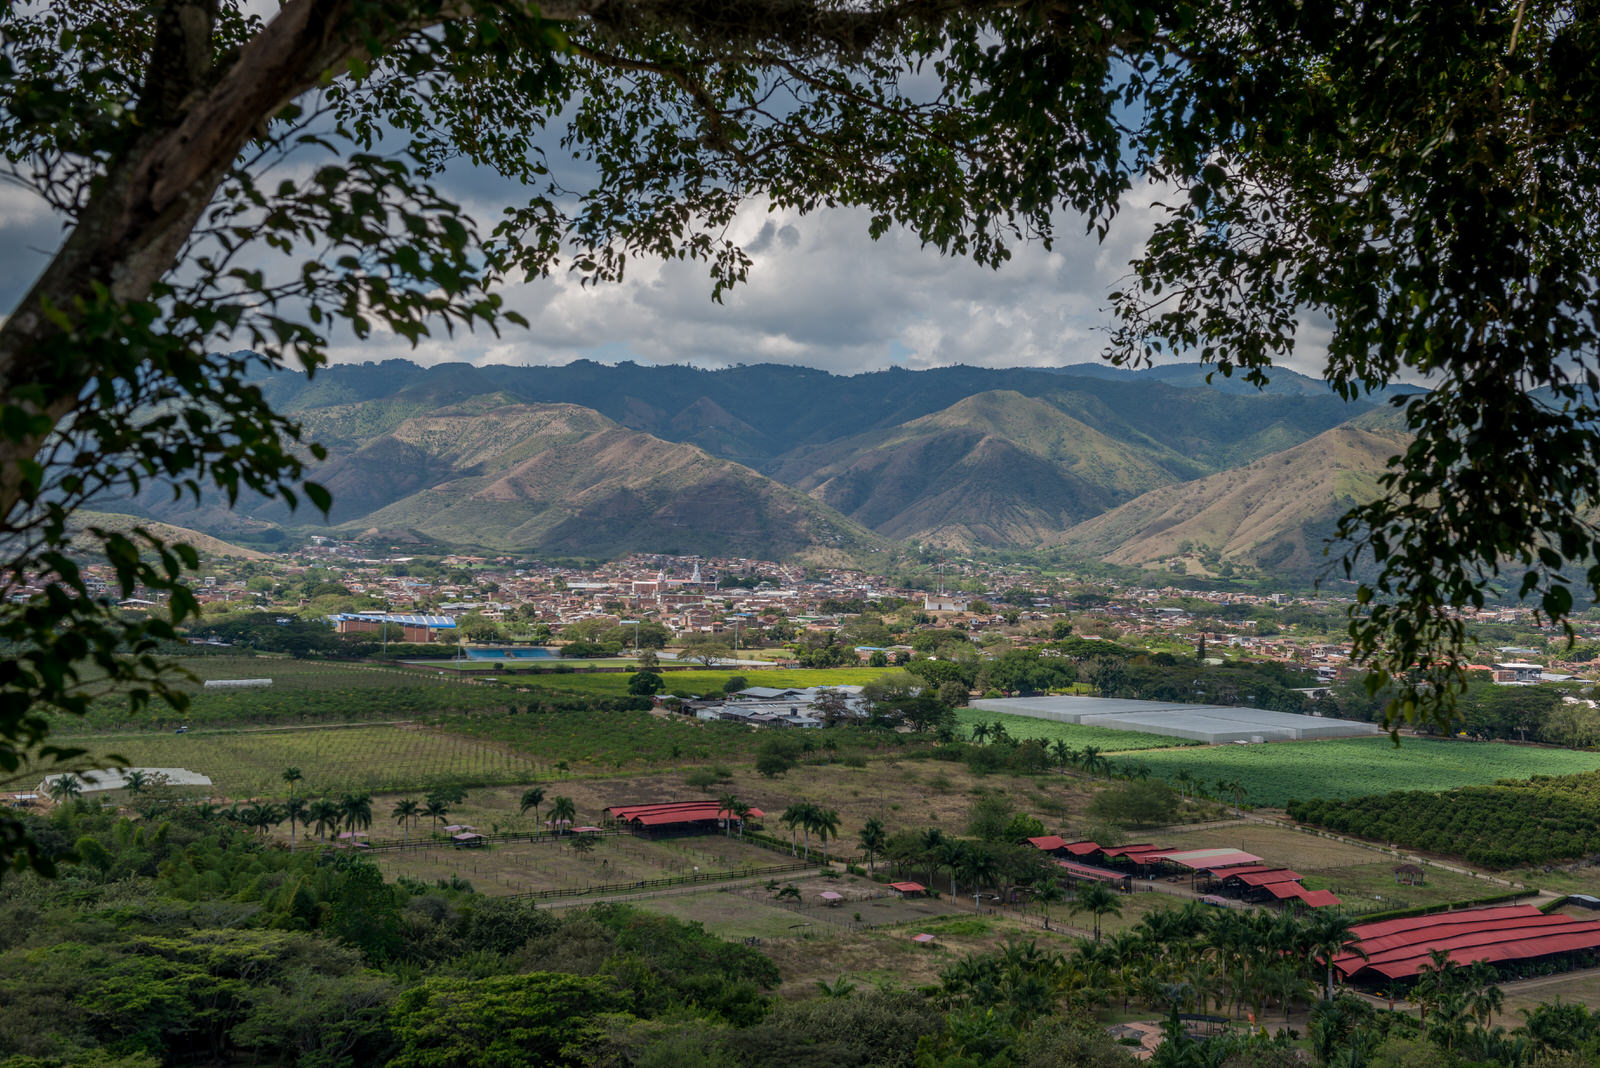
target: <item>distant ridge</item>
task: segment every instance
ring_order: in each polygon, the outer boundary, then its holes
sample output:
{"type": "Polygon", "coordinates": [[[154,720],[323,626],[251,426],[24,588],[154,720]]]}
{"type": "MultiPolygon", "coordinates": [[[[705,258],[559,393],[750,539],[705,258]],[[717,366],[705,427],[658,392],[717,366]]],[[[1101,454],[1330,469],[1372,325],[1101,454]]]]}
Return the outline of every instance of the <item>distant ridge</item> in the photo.
{"type": "MultiPolygon", "coordinates": [[[[1372,434],[1399,424],[1395,410],[1372,399],[1346,404],[1317,380],[1279,370],[1265,393],[1238,380],[1207,386],[1198,364],[1133,371],[1086,363],[1052,369],[952,367],[923,371],[897,369],[844,376],[802,367],[757,364],[715,371],[579,361],[556,367],[434,365],[389,361],[267,376],[261,385],[271,401],[329,449],[330,458],[314,475],[334,492],[333,522],[339,531],[407,543],[596,557],[638,550],[807,558],[865,558],[905,541],[956,551],[1059,549],[1159,567],[1181,540],[1162,546],[1152,524],[1186,525],[1186,539],[1265,566],[1302,566],[1332,510],[1330,487],[1306,482],[1312,467],[1254,467],[1343,426],[1372,434]],[[1228,515],[1305,516],[1296,522],[1230,521],[1215,509],[1151,496],[1242,468],[1257,470],[1247,508],[1225,481],[1198,492],[1229,497],[1228,515]],[[1320,493],[1325,507],[1312,509],[1305,496],[1320,493]],[[1161,515],[1134,521],[1158,501],[1161,515]]],[[[194,512],[152,492],[127,509],[262,546],[264,523],[304,532],[319,528],[318,517],[254,499],[230,514],[211,504],[194,512]]],[[[1366,474],[1336,488],[1338,500],[1358,498],[1376,483],[1366,474]]],[[[1348,437],[1326,439],[1318,448],[1356,449],[1348,437]]]]}

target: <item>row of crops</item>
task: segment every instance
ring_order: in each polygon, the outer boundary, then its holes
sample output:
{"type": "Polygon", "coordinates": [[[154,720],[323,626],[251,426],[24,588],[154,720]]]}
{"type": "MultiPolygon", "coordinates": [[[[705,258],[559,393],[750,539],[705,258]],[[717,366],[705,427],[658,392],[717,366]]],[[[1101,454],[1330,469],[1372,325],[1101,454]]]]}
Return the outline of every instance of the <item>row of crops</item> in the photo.
{"type": "Polygon", "coordinates": [[[95,739],[96,755],[114,754],[130,767],[184,767],[211,777],[217,794],[234,798],[283,796],[287,788],[280,776],[286,767],[299,767],[304,777],[300,792],[306,795],[431,789],[443,786],[487,786],[533,782],[549,773],[549,765],[491,742],[425,729],[375,725],[338,729],[165,734],[109,735],[95,739]]]}
{"type": "Polygon", "coordinates": [[[61,734],[138,729],[170,729],[178,725],[211,726],[287,725],[375,719],[396,720],[440,713],[462,713],[506,707],[508,695],[498,688],[467,683],[455,677],[373,665],[334,663],[265,658],[208,657],[179,662],[199,679],[180,686],[190,697],[190,705],[180,713],[157,701],[138,714],[130,713],[127,700],[111,694],[95,702],[86,717],[62,717],[54,729],[61,734]],[[270,686],[245,689],[205,689],[203,682],[214,679],[271,679],[270,686]]]}
{"type": "Polygon", "coordinates": [[[1400,791],[1355,799],[1296,802],[1288,806],[1288,814],[1296,820],[1339,832],[1399,844],[1412,849],[1460,856],[1474,864],[1492,868],[1510,868],[1578,858],[1600,851],[1600,774],[1592,773],[1525,783],[1465,788],[1449,792],[1400,791]]]}
{"type": "Polygon", "coordinates": [[[1389,793],[1400,783],[1414,790],[1428,792],[1491,784],[1500,779],[1525,780],[1537,775],[1568,775],[1600,769],[1600,753],[1507,744],[1406,738],[1398,748],[1387,738],[1356,738],[1319,741],[1152,750],[1112,762],[1123,771],[1143,763],[1153,776],[1178,784],[1191,778],[1213,783],[1219,780],[1241,783],[1245,803],[1280,808],[1295,799],[1342,799],[1389,793]]]}

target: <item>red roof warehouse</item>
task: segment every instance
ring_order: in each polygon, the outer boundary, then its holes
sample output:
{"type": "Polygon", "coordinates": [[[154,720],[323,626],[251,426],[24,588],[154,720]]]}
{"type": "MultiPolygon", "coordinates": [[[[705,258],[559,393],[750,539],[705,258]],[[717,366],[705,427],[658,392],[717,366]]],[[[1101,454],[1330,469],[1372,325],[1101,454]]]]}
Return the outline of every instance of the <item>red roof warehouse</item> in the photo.
{"type": "Polygon", "coordinates": [[[1335,959],[1334,964],[1352,981],[1402,980],[1416,976],[1436,949],[1448,952],[1451,960],[1462,965],[1480,961],[1495,963],[1600,949],[1600,921],[1575,919],[1560,913],[1546,915],[1531,905],[1513,905],[1460,911],[1353,926],[1356,943],[1367,956],[1365,960],[1352,952],[1335,959]]]}
{"type": "MultiPolygon", "coordinates": [[[[603,814],[610,819],[627,824],[630,828],[647,833],[686,833],[713,829],[729,817],[729,813],[722,809],[716,800],[682,802],[608,807],[603,814]]],[[[764,818],[764,811],[751,807],[747,817],[752,820],[764,818]]]]}

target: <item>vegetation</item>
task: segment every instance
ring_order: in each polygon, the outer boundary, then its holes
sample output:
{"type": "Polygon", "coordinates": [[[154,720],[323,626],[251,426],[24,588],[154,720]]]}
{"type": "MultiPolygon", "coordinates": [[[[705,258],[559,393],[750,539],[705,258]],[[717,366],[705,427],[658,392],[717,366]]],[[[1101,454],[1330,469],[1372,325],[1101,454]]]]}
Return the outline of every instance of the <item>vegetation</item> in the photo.
{"type": "MultiPolygon", "coordinates": [[[[1461,786],[1486,785],[1501,779],[1526,779],[1536,775],[1559,775],[1600,769],[1600,754],[1490,743],[1405,738],[1397,749],[1387,737],[1206,747],[1142,752],[1135,759],[1154,775],[1178,784],[1180,775],[1187,774],[1213,792],[1216,781],[1240,782],[1245,803],[1278,807],[1311,793],[1336,800],[1385,792],[1397,782],[1404,782],[1419,790],[1446,790],[1461,786]]],[[[1113,762],[1125,768],[1133,764],[1125,757],[1113,762]]]]}
{"type": "Polygon", "coordinates": [[[1019,740],[1040,739],[1053,744],[1059,742],[1078,751],[1090,745],[1105,753],[1186,746],[1196,744],[1185,739],[1108,728],[1065,723],[1005,713],[999,713],[964,707],[955,713],[958,724],[971,736],[973,729],[982,724],[986,729],[985,737],[994,737],[992,726],[997,723],[1002,725],[1007,736],[1019,740]]]}
{"type": "Polygon", "coordinates": [[[1315,800],[1290,803],[1287,814],[1301,822],[1413,849],[1462,857],[1471,864],[1500,869],[1580,859],[1600,851],[1600,771],[1586,774],[1463,788],[1447,792],[1399,791],[1344,800],[1315,800]]]}

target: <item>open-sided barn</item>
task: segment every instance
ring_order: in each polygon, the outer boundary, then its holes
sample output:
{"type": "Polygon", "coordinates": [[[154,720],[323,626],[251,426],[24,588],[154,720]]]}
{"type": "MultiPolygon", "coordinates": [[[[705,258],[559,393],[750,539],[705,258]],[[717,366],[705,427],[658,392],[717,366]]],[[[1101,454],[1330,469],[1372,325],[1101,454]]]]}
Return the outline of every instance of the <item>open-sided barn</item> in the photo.
{"type": "Polygon", "coordinates": [[[1355,944],[1366,956],[1351,952],[1335,959],[1334,964],[1351,982],[1409,981],[1417,976],[1434,950],[1445,951],[1456,964],[1465,965],[1480,961],[1498,965],[1569,954],[1593,956],[1600,948],[1600,921],[1578,919],[1559,913],[1547,914],[1530,905],[1513,905],[1464,910],[1355,925],[1355,944]]]}

